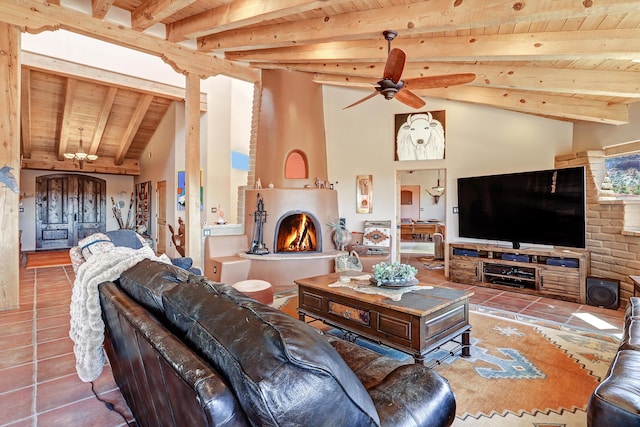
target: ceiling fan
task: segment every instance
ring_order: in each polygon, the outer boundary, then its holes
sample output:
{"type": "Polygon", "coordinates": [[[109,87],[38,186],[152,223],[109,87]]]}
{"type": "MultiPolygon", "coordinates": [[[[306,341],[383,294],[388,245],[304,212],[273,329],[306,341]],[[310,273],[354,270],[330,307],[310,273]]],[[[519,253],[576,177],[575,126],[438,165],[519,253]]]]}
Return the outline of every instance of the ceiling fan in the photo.
{"type": "Polygon", "coordinates": [[[416,89],[424,89],[450,86],[464,84],[473,81],[477,75],[472,73],[468,73],[434,76],[427,76],[401,80],[401,78],[406,59],[406,55],[404,51],[397,48],[391,49],[391,41],[395,39],[397,35],[397,31],[387,30],[383,34],[388,43],[388,56],[386,62],[382,79],[375,83],[375,91],[364,98],[344,108],[345,109],[355,106],[379,94],[383,95],[385,99],[389,100],[394,98],[408,106],[418,109],[422,107],[426,104],[424,100],[409,90],[409,88],[416,89]]]}

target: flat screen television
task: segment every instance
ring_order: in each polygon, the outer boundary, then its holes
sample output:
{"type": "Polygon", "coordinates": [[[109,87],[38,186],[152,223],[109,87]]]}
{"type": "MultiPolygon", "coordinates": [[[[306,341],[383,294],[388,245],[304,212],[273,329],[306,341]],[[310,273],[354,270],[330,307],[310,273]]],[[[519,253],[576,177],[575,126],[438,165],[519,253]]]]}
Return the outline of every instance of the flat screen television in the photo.
{"type": "Polygon", "coordinates": [[[458,178],[459,237],[463,237],[512,242],[514,248],[519,248],[521,243],[526,243],[583,248],[586,244],[586,218],[585,172],[584,167],[567,168],[475,177],[458,178]]]}

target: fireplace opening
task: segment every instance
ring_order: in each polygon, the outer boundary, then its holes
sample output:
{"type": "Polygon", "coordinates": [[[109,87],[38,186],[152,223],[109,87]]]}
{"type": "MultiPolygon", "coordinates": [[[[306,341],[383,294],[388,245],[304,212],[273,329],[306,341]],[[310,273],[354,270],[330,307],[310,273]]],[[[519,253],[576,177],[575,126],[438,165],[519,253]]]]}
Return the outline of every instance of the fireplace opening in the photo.
{"type": "Polygon", "coordinates": [[[317,225],[317,221],[312,214],[303,212],[296,212],[283,215],[276,226],[275,253],[308,252],[314,252],[321,251],[321,228],[317,225]]]}

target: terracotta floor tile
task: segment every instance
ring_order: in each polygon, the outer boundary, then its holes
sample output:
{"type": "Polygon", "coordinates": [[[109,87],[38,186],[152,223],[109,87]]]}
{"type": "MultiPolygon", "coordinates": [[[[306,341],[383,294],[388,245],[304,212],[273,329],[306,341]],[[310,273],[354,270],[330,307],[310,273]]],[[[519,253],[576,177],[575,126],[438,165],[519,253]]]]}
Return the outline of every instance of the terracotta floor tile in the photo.
{"type": "Polygon", "coordinates": [[[33,341],[33,333],[22,333],[18,334],[4,337],[0,337],[0,348],[4,350],[8,350],[20,347],[28,346],[32,345],[33,341]]]}
{"type": "Polygon", "coordinates": [[[32,386],[33,382],[34,368],[34,363],[28,363],[20,366],[8,368],[0,370],[0,378],[3,378],[0,382],[0,393],[4,393],[32,386]]]}
{"type": "Polygon", "coordinates": [[[43,383],[38,385],[36,400],[36,411],[39,413],[51,410],[92,396],[91,387],[89,383],[85,383],[80,380],[76,374],[73,374],[43,383]]]}
{"type": "Polygon", "coordinates": [[[34,387],[30,387],[6,393],[0,396],[0,425],[11,423],[20,420],[28,418],[32,415],[32,411],[34,392],[34,387]]]}
{"type": "Polygon", "coordinates": [[[56,297],[52,295],[44,300],[40,301],[36,301],[36,310],[40,310],[57,306],[62,306],[68,308],[70,304],[71,300],[71,294],[61,293],[60,292],[60,296],[56,297]]]}
{"type": "Polygon", "coordinates": [[[509,311],[519,312],[533,304],[534,301],[527,299],[522,299],[506,295],[498,295],[483,303],[483,305],[494,308],[498,308],[509,311]]]}
{"type": "Polygon", "coordinates": [[[551,311],[546,310],[540,311],[536,310],[537,307],[530,307],[521,311],[520,310],[520,314],[526,315],[528,316],[535,317],[563,324],[568,321],[568,316],[560,314],[555,314],[551,311]]]}
{"type": "Polygon", "coordinates": [[[69,336],[69,327],[57,327],[53,328],[38,330],[36,333],[36,341],[38,344],[67,337],[69,336]]]}
{"type": "MultiPolygon", "coordinates": [[[[72,404],[39,414],[37,420],[39,426],[55,427],[82,426],[114,426],[125,425],[124,419],[116,412],[108,410],[103,403],[99,401],[93,397],[72,403],[72,404]]],[[[123,399],[117,396],[118,393],[112,393],[101,397],[113,403],[118,411],[122,412],[125,417],[130,420],[133,418],[123,399]]]]}
{"type": "Polygon", "coordinates": [[[73,352],[73,341],[68,337],[37,344],[37,354],[39,359],[44,359],[61,355],[71,353],[73,352]]]}
{"type": "Polygon", "coordinates": [[[33,310],[23,311],[18,311],[10,310],[8,311],[0,312],[0,327],[9,324],[16,322],[31,320],[32,322],[34,315],[33,310]]]}
{"type": "Polygon", "coordinates": [[[25,333],[32,333],[33,329],[33,320],[28,321],[16,322],[15,323],[3,325],[0,329],[0,337],[4,337],[12,335],[20,334],[25,333]]]}
{"type": "Polygon", "coordinates": [[[76,359],[74,353],[69,353],[62,355],[37,361],[37,382],[40,383],[53,380],[64,376],[76,373],[75,366],[76,359]]]}
{"type": "Polygon", "coordinates": [[[60,315],[65,314],[69,314],[69,305],[59,305],[47,308],[41,308],[37,310],[37,318],[39,319],[47,317],[60,315]]]}
{"type": "Polygon", "coordinates": [[[36,324],[36,329],[39,330],[57,327],[69,327],[70,323],[70,314],[61,314],[61,315],[46,317],[38,317],[36,324]]]}
{"type": "Polygon", "coordinates": [[[33,362],[34,352],[34,348],[31,344],[31,346],[20,347],[13,349],[8,350],[0,351],[0,370],[9,368],[33,362]]]}

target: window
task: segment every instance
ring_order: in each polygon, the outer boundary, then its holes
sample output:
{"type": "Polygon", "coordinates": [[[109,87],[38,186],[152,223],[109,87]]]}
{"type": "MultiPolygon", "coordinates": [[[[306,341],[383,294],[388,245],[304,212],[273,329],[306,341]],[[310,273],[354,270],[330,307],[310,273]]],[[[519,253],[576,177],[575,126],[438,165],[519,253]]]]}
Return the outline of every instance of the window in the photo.
{"type": "Polygon", "coordinates": [[[623,196],[640,196],[640,153],[634,153],[618,156],[605,158],[605,163],[607,174],[611,181],[615,194],[623,196]]]}

